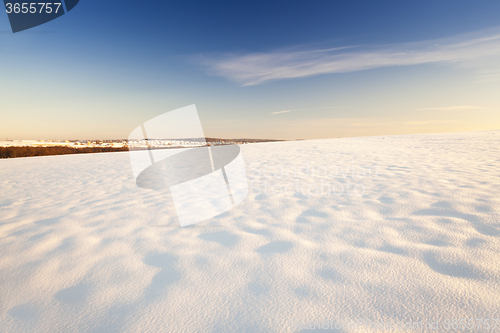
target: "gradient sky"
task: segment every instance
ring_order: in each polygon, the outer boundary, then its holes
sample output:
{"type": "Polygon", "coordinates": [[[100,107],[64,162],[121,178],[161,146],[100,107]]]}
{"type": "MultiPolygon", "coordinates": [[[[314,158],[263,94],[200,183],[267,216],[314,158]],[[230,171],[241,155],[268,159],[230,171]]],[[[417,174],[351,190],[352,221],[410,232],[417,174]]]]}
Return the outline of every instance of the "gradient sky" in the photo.
{"type": "Polygon", "coordinates": [[[316,138],[500,129],[500,1],[197,1],[155,1],[81,0],[77,7],[60,18],[30,30],[12,34],[6,14],[0,15],[0,139],[105,139],[126,138],[135,127],[155,116],[191,104],[196,104],[206,136],[232,138],[310,139],[316,138]]]}

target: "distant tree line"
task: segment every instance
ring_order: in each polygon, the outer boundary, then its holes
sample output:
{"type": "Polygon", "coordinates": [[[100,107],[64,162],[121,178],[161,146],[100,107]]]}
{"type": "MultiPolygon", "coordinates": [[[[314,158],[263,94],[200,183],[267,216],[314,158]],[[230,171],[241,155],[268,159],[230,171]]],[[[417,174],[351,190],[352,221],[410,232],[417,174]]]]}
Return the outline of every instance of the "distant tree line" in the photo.
{"type": "Polygon", "coordinates": [[[55,147],[0,147],[0,158],[7,158],[28,157],[37,156],[58,155],[73,154],[90,153],[109,152],[128,151],[127,147],[114,148],[112,147],[90,147],[80,148],[66,147],[62,146],[62,147],[57,146],[55,147]]]}

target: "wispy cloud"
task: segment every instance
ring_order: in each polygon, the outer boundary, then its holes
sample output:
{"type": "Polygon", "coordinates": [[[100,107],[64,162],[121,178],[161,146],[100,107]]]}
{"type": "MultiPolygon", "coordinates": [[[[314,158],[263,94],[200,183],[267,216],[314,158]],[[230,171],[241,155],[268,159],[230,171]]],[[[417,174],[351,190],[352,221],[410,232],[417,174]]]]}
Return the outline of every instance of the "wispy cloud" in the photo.
{"type": "Polygon", "coordinates": [[[498,70],[489,70],[487,71],[483,71],[478,73],[476,81],[473,82],[475,83],[481,83],[497,81],[500,79],[500,71],[498,70]]]}
{"type": "Polygon", "coordinates": [[[404,122],[405,125],[426,125],[430,123],[426,121],[407,121],[409,122],[404,122]]]}
{"type": "Polygon", "coordinates": [[[484,107],[477,106],[463,105],[461,106],[457,106],[441,107],[437,107],[421,108],[415,110],[417,111],[452,111],[465,110],[484,109],[484,107]]]}
{"type": "Polygon", "coordinates": [[[279,114],[288,113],[293,111],[295,110],[282,110],[284,111],[279,111],[273,112],[270,114],[279,114]]]}
{"type": "Polygon", "coordinates": [[[293,112],[299,111],[303,111],[327,109],[333,109],[344,108],[340,106],[335,106],[333,107],[325,107],[313,108],[295,109],[286,110],[271,112],[271,114],[281,114],[293,112]]]}
{"type": "Polygon", "coordinates": [[[430,121],[409,121],[402,123],[405,125],[419,126],[430,125],[435,125],[450,124],[457,123],[460,121],[454,120],[432,120],[430,121]]]}
{"type": "Polygon", "coordinates": [[[267,81],[281,79],[305,77],[330,73],[344,73],[391,66],[403,66],[436,63],[452,63],[463,62],[494,55],[500,55],[500,34],[495,34],[484,37],[474,38],[456,37],[452,39],[371,47],[354,47],[300,51],[276,51],[265,53],[257,53],[222,55],[202,58],[202,62],[212,74],[222,77],[246,86],[260,84],[267,81]]]}

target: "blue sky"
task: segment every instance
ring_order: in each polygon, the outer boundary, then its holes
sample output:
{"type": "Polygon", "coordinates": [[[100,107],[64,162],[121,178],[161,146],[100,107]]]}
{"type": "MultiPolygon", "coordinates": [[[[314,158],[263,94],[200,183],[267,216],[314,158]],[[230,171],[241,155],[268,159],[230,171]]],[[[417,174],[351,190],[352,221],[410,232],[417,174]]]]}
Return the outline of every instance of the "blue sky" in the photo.
{"type": "Polygon", "coordinates": [[[72,11],[56,20],[24,32],[11,34],[7,14],[0,15],[0,54],[2,79],[0,92],[0,139],[44,139],[125,138],[138,125],[157,115],[191,104],[196,104],[207,136],[290,139],[498,129],[500,125],[500,6],[498,1],[264,1],[114,1],[82,0],[72,11]]]}

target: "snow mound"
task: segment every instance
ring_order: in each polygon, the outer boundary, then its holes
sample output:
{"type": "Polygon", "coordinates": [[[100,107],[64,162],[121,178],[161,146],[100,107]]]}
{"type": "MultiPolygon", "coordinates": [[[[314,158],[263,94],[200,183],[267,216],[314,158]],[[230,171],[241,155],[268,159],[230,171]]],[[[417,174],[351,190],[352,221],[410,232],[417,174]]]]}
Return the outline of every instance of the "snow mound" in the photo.
{"type": "Polygon", "coordinates": [[[186,228],[179,228],[174,206],[167,192],[147,190],[135,185],[127,153],[54,156],[0,160],[0,332],[165,332],[169,331],[246,332],[310,331],[312,323],[341,323],[331,331],[348,332],[377,332],[376,323],[413,323],[421,331],[433,331],[428,324],[437,321],[443,326],[447,319],[500,319],[500,131],[334,139],[241,145],[248,178],[249,196],[231,211],[186,228]]]}

